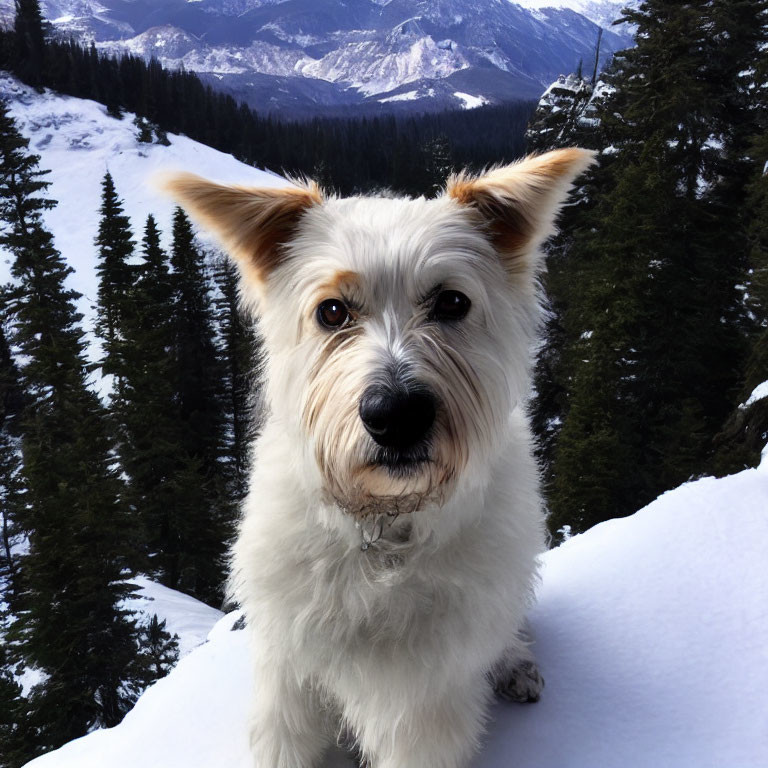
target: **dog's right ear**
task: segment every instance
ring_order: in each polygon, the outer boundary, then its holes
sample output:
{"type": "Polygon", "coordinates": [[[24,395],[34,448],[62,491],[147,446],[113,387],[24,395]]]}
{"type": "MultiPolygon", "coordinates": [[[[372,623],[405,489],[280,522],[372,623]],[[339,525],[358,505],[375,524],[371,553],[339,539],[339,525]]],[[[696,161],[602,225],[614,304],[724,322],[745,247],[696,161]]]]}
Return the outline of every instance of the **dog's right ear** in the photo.
{"type": "Polygon", "coordinates": [[[216,236],[239,265],[245,278],[263,286],[269,273],[282,259],[282,246],[291,238],[301,214],[309,208],[322,202],[322,195],[315,182],[308,182],[302,186],[262,188],[218,184],[189,173],[177,173],[163,176],[158,181],[160,187],[181,205],[193,219],[216,236]]]}

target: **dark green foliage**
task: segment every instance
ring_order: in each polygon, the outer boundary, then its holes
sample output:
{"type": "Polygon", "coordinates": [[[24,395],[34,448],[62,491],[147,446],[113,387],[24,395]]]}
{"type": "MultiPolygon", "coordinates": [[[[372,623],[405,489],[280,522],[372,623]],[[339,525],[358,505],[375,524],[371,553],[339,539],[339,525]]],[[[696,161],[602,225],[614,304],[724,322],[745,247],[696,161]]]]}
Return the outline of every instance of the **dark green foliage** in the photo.
{"type": "MultiPolygon", "coordinates": [[[[221,600],[224,576],[224,550],[232,532],[235,498],[245,481],[245,442],[250,434],[241,397],[245,385],[244,360],[228,358],[226,368],[222,363],[217,345],[214,311],[202,252],[195,244],[190,222],[178,208],[174,215],[172,252],[170,259],[160,246],[160,235],[153,217],[148,218],[142,245],[143,259],[136,269],[136,279],[127,296],[122,327],[125,340],[125,376],[121,399],[113,401],[113,416],[121,433],[120,459],[128,480],[127,498],[141,530],[141,567],[164,583],[215,604],[221,600]]],[[[223,332],[227,354],[242,355],[244,329],[229,318],[223,332]]]]}
{"type": "Polygon", "coordinates": [[[139,652],[137,659],[138,672],[136,678],[140,683],[142,690],[168,674],[178,661],[179,656],[178,635],[171,635],[166,629],[166,620],[160,621],[157,615],[153,614],[149,620],[142,623],[139,627],[138,642],[139,652]]]}
{"type": "Polygon", "coordinates": [[[715,436],[728,413],[744,365],[749,322],[738,287],[747,279],[748,248],[743,217],[746,178],[751,164],[746,149],[753,114],[740,74],[754,66],[766,27],[753,22],[766,3],[703,2],[682,4],[646,2],[626,16],[638,29],[637,46],[616,56],[611,82],[615,90],[597,113],[605,144],[613,147],[595,174],[591,196],[595,202],[567,250],[571,266],[563,324],[567,349],[565,365],[568,399],[565,420],[552,464],[551,525],[553,532],[567,524],[580,531],[599,521],[628,513],[704,469],[715,436]]]}
{"type": "Polygon", "coordinates": [[[0,625],[0,748],[0,768],[20,768],[27,760],[34,747],[32,739],[33,735],[27,721],[26,703],[22,693],[22,689],[13,676],[7,643],[0,625]]]}
{"type": "Polygon", "coordinates": [[[454,164],[449,140],[445,134],[439,134],[424,143],[422,149],[424,156],[422,164],[424,171],[424,177],[423,188],[427,190],[428,196],[436,196],[444,186],[446,179],[454,169],[454,164]]]}
{"type": "MultiPolygon", "coordinates": [[[[754,160],[754,171],[747,188],[746,213],[751,273],[745,284],[747,305],[755,327],[750,339],[751,344],[740,391],[735,399],[737,403],[723,429],[716,439],[717,449],[710,468],[718,476],[759,464],[762,450],[768,443],[768,398],[764,398],[744,407],[754,389],[763,382],[768,381],[768,174],[765,170],[768,166],[768,101],[765,90],[754,90],[761,95],[757,125],[761,133],[753,141],[749,152],[754,160]]],[[[768,64],[764,57],[755,74],[757,83],[766,83],[768,64]]]]}
{"type": "Polygon", "coordinates": [[[12,272],[16,282],[6,307],[12,322],[13,342],[22,355],[21,380],[28,399],[21,425],[23,462],[24,506],[18,513],[18,526],[29,536],[29,552],[22,559],[12,596],[15,619],[10,633],[25,662],[45,672],[48,680],[34,688],[27,704],[36,750],[50,750],[98,725],[115,725],[131,705],[122,683],[135,655],[135,627],[118,603],[132,590],[125,582],[125,554],[131,547],[130,529],[121,500],[123,486],[117,475],[103,409],[97,397],[88,387],[83,335],[74,303],[79,296],[63,286],[69,272],[42,223],[41,212],[55,203],[36,196],[46,185],[37,169],[37,157],[27,153],[27,145],[2,107],[0,119],[0,242],[14,257],[12,272]]]}
{"type": "MultiPolygon", "coordinates": [[[[537,438],[537,454],[544,471],[543,476],[547,487],[551,481],[551,466],[558,437],[567,413],[571,388],[571,380],[566,351],[571,340],[565,328],[565,317],[570,304],[578,294],[583,263],[572,257],[574,237],[584,224],[586,213],[593,207],[595,199],[594,173],[589,172],[578,179],[568,204],[559,217],[559,233],[545,245],[546,269],[542,281],[547,301],[542,343],[536,361],[534,376],[535,395],[530,406],[531,421],[537,438]]],[[[542,152],[571,146],[598,149],[606,143],[597,115],[604,97],[590,84],[573,74],[553,84],[542,98],[526,133],[528,152],[542,152]]]]}
{"type": "MultiPolygon", "coordinates": [[[[20,453],[18,437],[24,401],[18,368],[13,361],[5,333],[4,322],[7,317],[4,294],[0,293],[0,342],[0,526],[0,604],[11,602],[13,586],[18,574],[18,555],[13,553],[12,546],[17,540],[19,514],[23,510],[20,453]]],[[[24,701],[21,695],[21,688],[15,681],[12,671],[12,661],[7,637],[8,617],[0,607],[0,746],[0,768],[14,768],[24,762],[23,757],[28,751],[25,741],[29,735],[24,724],[24,701]]]]}
{"type": "Polygon", "coordinates": [[[226,465],[230,473],[232,491],[236,500],[243,500],[247,491],[248,472],[250,461],[250,448],[256,435],[256,418],[258,406],[258,376],[260,346],[255,325],[239,305],[238,272],[233,262],[225,257],[216,262],[215,279],[219,294],[215,303],[221,350],[223,378],[224,405],[227,423],[225,446],[226,465]]]}
{"type": "Polygon", "coordinates": [[[39,87],[44,84],[46,65],[46,50],[42,16],[38,0],[15,0],[15,8],[16,12],[14,26],[12,51],[14,71],[20,78],[32,86],[39,87]]]}
{"type": "Polygon", "coordinates": [[[171,264],[173,268],[174,342],[177,369],[175,387],[178,397],[181,418],[187,428],[186,446],[188,455],[201,459],[206,472],[213,470],[221,451],[221,439],[222,407],[218,397],[221,372],[216,352],[213,310],[205,268],[204,255],[195,242],[190,221],[181,209],[176,208],[173,219],[173,242],[171,254],[171,264]]]}
{"type": "Polygon", "coordinates": [[[101,215],[96,243],[99,255],[96,271],[99,277],[98,299],[99,313],[96,329],[103,341],[104,355],[102,363],[103,373],[115,376],[115,397],[120,398],[125,374],[125,362],[126,346],[123,327],[133,281],[133,269],[129,262],[134,250],[134,245],[128,217],[124,215],[122,203],[117,194],[112,176],[107,171],[102,182],[102,194],[101,215]]]}
{"type": "Polygon", "coordinates": [[[173,288],[172,345],[173,370],[171,379],[174,390],[176,426],[176,447],[180,462],[173,481],[174,500],[163,525],[154,530],[163,536],[153,548],[165,583],[211,602],[221,599],[223,583],[225,547],[233,529],[233,504],[228,495],[222,463],[225,437],[225,418],[222,389],[223,372],[216,347],[213,311],[203,254],[194,241],[191,224],[181,209],[176,209],[173,220],[173,242],[171,256],[173,288]]]}
{"type": "Polygon", "coordinates": [[[137,140],[141,143],[152,143],[153,138],[152,129],[148,122],[145,118],[137,116],[133,122],[137,129],[137,140]]]}
{"type": "Polygon", "coordinates": [[[154,219],[151,215],[147,220],[142,245],[142,259],[135,272],[136,279],[128,295],[122,326],[125,341],[124,350],[125,373],[121,398],[112,401],[113,419],[119,428],[121,465],[128,477],[127,500],[135,518],[140,522],[141,542],[139,563],[142,569],[151,573],[160,567],[153,561],[164,538],[168,537],[166,519],[174,505],[174,477],[181,461],[178,448],[179,432],[174,382],[173,284],[169,269],[169,258],[160,246],[160,235],[154,219]]]}
{"type": "Polygon", "coordinates": [[[20,473],[20,448],[18,440],[20,428],[19,424],[24,402],[24,398],[18,368],[12,359],[4,325],[7,315],[5,306],[6,298],[5,293],[0,293],[0,518],[0,584],[5,584],[8,589],[17,569],[15,559],[12,555],[11,545],[16,534],[18,513],[21,508],[22,483],[20,473]]]}

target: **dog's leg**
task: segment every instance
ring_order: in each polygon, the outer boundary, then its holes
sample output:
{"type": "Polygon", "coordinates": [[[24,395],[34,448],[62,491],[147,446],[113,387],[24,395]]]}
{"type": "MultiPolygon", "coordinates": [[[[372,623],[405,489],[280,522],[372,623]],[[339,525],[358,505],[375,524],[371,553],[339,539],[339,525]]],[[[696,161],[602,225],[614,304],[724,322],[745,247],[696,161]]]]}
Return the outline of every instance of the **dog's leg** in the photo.
{"type": "Polygon", "coordinates": [[[417,705],[407,696],[398,697],[397,702],[392,701],[385,712],[372,710],[368,713],[371,720],[362,727],[360,740],[362,749],[372,768],[464,768],[478,746],[488,699],[492,691],[481,675],[479,679],[464,680],[462,685],[452,685],[449,690],[443,689],[438,696],[421,697],[417,705]]]}
{"type": "Polygon", "coordinates": [[[256,671],[256,705],[252,713],[251,744],[255,768],[316,768],[322,755],[329,743],[326,714],[318,695],[307,686],[301,686],[290,674],[282,674],[279,670],[262,668],[256,671]]]}
{"type": "Polygon", "coordinates": [[[488,677],[496,694],[509,701],[523,703],[532,703],[539,700],[544,685],[544,681],[539,671],[534,655],[527,646],[523,646],[508,650],[489,672],[488,677]]]}

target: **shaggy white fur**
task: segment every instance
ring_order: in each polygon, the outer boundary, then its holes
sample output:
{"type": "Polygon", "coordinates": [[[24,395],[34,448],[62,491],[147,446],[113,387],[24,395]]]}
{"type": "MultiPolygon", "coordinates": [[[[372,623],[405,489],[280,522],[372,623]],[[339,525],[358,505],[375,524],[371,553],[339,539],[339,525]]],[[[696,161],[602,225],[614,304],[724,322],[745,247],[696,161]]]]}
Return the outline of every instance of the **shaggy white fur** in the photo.
{"type": "Polygon", "coordinates": [[[232,592],[244,609],[254,642],[255,688],[252,740],[256,768],[312,768],[332,740],[351,733],[365,759],[376,768],[461,768],[476,748],[493,687],[515,699],[536,699],[541,683],[521,631],[535,582],[537,556],[544,548],[543,514],[529,431],[521,406],[529,387],[529,355],[536,329],[538,251],[574,178],[592,162],[592,154],[572,148],[529,159],[476,178],[456,176],[440,199],[324,198],[313,185],[286,191],[222,187],[186,174],[168,181],[169,189],[194,217],[217,232],[242,267],[244,299],[258,314],[266,352],[264,380],[268,413],[256,450],[249,495],[233,555],[232,592]],[[434,421],[415,455],[409,448],[381,451],[361,415],[361,397],[373,386],[428,391],[436,403],[434,421]],[[452,291],[467,298],[467,311],[452,318],[439,314],[435,303],[452,291]],[[342,321],[330,328],[318,318],[320,304],[334,298],[342,321]]]}

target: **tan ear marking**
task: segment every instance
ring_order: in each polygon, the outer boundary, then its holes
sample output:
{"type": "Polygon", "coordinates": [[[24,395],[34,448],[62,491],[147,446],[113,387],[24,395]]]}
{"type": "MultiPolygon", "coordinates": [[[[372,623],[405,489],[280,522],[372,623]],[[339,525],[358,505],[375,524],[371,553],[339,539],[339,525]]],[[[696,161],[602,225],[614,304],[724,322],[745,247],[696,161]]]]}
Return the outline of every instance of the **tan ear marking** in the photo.
{"type": "Polygon", "coordinates": [[[555,218],[560,207],[567,198],[572,182],[594,162],[595,152],[576,148],[569,148],[529,157],[510,165],[495,168],[477,177],[464,172],[449,178],[446,189],[447,195],[459,203],[473,208],[484,222],[509,271],[514,272],[531,265],[520,256],[533,252],[553,231],[555,218]]]}
{"type": "Polygon", "coordinates": [[[194,220],[217,236],[225,247],[238,262],[248,278],[262,282],[282,258],[282,246],[291,238],[301,214],[309,208],[322,202],[322,193],[313,181],[305,185],[279,188],[253,188],[218,184],[189,173],[178,173],[166,176],[160,180],[160,186],[186,210],[194,220]]]}

